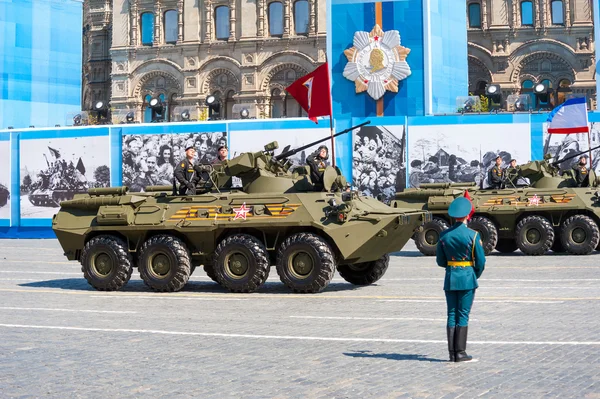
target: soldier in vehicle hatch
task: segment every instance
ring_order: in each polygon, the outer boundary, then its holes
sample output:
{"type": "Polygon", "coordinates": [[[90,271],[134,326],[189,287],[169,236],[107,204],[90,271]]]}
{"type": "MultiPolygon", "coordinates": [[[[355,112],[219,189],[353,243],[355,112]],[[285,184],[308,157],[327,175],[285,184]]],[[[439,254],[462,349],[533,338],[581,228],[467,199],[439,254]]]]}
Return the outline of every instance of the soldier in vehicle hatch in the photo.
{"type": "Polygon", "coordinates": [[[179,192],[180,195],[195,195],[195,175],[194,164],[196,153],[194,146],[187,146],[185,150],[186,157],[177,164],[174,171],[174,177],[180,183],[179,192]]]}
{"type": "Polygon", "coordinates": [[[502,187],[503,179],[503,172],[501,168],[502,160],[501,156],[497,156],[495,160],[496,164],[489,171],[488,181],[490,188],[495,189],[499,189],[502,187]]]}
{"type": "Polygon", "coordinates": [[[324,187],[323,182],[323,174],[327,165],[325,161],[327,161],[328,157],[328,147],[324,145],[320,145],[318,149],[307,157],[306,161],[310,168],[311,172],[310,177],[316,191],[322,191],[324,187]]]}
{"type": "Polygon", "coordinates": [[[575,179],[577,183],[578,187],[585,187],[589,185],[589,172],[587,168],[587,156],[584,155],[579,158],[578,164],[573,167],[574,175],[575,179]]]}

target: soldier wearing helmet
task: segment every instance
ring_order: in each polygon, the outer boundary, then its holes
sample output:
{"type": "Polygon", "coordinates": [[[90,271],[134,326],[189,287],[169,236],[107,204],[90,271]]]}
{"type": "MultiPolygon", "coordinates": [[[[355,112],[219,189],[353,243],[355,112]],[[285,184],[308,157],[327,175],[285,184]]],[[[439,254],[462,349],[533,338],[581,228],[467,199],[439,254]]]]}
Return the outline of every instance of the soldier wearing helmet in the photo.
{"type": "Polygon", "coordinates": [[[306,161],[310,168],[311,172],[311,180],[315,188],[315,190],[320,191],[324,189],[323,182],[323,174],[327,165],[325,161],[327,161],[328,157],[328,147],[324,145],[320,145],[317,150],[309,155],[306,159],[306,161]]]}

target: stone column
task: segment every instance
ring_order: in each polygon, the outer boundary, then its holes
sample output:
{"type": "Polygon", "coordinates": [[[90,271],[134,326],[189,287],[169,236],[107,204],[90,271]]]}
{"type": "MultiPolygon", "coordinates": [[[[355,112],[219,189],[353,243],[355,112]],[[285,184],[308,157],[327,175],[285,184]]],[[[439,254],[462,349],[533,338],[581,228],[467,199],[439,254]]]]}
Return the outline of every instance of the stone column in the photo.
{"type": "Polygon", "coordinates": [[[162,9],[160,1],[156,1],[154,11],[155,16],[154,37],[154,45],[158,45],[162,43],[161,31],[162,31],[161,27],[162,23],[162,9]]]}
{"type": "Polygon", "coordinates": [[[514,29],[518,27],[519,26],[518,21],[518,1],[516,0],[512,0],[512,26],[510,26],[514,29]]]}
{"type": "Polygon", "coordinates": [[[229,41],[235,41],[236,39],[236,0],[229,0],[230,22],[230,32],[229,41]]]}
{"type": "Polygon", "coordinates": [[[135,47],[138,43],[137,37],[138,25],[138,20],[140,17],[138,13],[138,0],[133,0],[131,4],[130,14],[131,20],[130,44],[130,45],[135,47]]]}
{"type": "Polygon", "coordinates": [[[309,35],[314,36],[315,36],[317,31],[316,16],[316,0],[309,0],[309,35]]]}
{"type": "Polygon", "coordinates": [[[283,37],[289,37],[290,35],[290,8],[291,0],[284,0],[284,22],[283,37]]]}
{"type": "Polygon", "coordinates": [[[258,37],[264,37],[265,35],[265,15],[266,1],[264,0],[258,0],[258,37]]]}
{"type": "Polygon", "coordinates": [[[488,26],[487,21],[487,0],[482,0],[481,7],[481,12],[482,14],[481,19],[482,17],[481,22],[482,30],[486,31],[488,26]]]}
{"type": "Polygon", "coordinates": [[[213,5],[211,0],[206,0],[205,3],[205,37],[204,41],[207,42],[211,42],[212,40],[212,27],[213,23],[212,18],[212,9],[213,5]]]}
{"type": "Polygon", "coordinates": [[[570,27],[571,25],[571,18],[570,13],[571,15],[570,8],[570,0],[565,0],[564,3],[564,21],[565,27],[570,27]]]}
{"type": "Polygon", "coordinates": [[[534,0],[533,3],[533,25],[536,29],[540,27],[539,14],[539,0],[534,0]]]}
{"type": "Polygon", "coordinates": [[[183,0],[179,0],[177,5],[178,9],[178,34],[177,43],[180,44],[183,40],[183,0]]]}

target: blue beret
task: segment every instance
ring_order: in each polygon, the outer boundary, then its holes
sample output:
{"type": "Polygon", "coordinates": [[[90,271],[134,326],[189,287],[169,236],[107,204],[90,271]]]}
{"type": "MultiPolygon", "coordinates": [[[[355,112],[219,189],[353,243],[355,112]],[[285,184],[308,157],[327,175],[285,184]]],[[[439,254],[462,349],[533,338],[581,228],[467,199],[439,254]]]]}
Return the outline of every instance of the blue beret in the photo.
{"type": "Polygon", "coordinates": [[[449,216],[455,218],[463,218],[469,215],[472,209],[472,203],[466,198],[461,196],[453,200],[449,207],[448,212],[449,216]]]}

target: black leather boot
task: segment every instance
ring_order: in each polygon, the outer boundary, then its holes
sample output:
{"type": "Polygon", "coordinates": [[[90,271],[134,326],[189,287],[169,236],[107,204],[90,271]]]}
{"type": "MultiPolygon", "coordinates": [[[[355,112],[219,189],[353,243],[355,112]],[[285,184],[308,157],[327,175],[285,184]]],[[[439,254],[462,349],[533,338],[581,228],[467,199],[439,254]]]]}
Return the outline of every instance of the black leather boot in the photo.
{"type": "Polygon", "coordinates": [[[468,361],[472,360],[472,356],[470,356],[466,353],[466,349],[468,330],[468,326],[457,326],[455,334],[455,342],[454,347],[456,352],[455,357],[455,362],[459,362],[468,361]]]}
{"type": "Polygon", "coordinates": [[[447,326],[447,336],[448,344],[449,356],[450,362],[455,362],[455,349],[454,345],[455,335],[455,327],[451,327],[447,326]]]}

